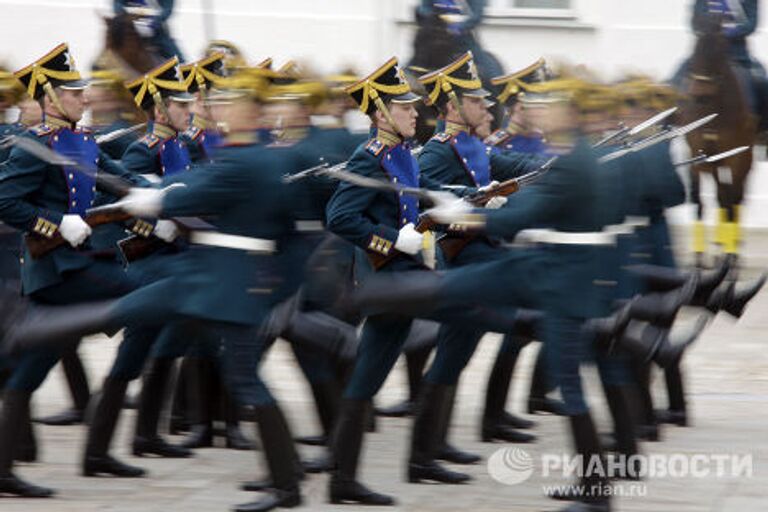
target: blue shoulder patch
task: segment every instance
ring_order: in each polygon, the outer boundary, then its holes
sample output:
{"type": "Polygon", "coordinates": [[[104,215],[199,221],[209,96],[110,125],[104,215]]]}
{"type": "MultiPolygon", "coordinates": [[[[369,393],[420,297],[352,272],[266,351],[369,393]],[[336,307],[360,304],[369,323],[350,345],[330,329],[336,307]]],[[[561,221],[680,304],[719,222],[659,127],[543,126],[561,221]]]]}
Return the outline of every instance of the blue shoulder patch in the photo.
{"type": "Polygon", "coordinates": [[[52,133],[55,129],[43,123],[42,123],[29,128],[29,132],[39,137],[52,133]]]}
{"type": "Polygon", "coordinates": [[[500,130],[495,131],[484,140],[484,143],[491,146],[496,146],[502,143],[508,139],[511,135],[505,130],[500,130]]]}
{"type": "Polygon", "coordinates": [[[139,142],[145,145],[149,148],[151,148],[158,144],[160,142],[160,138],[150,133],[151,134],[147,134],[138,141],[139,142]]]}
{"type": "Polygon", "coordinates": [[[386,146],[383,142],[379,140],[374,138],[374,139],[369,140],[365,147],[366,151],[367,151],[375,156],[378,156],[386,146]]]}
{"type": "Polygon", "coordinates": [[[444,143],[450,140],[452,136],[452,135],[446,132],[441,132],[436,134],[430,139],[436,141],[440,143],[444,143]]]}

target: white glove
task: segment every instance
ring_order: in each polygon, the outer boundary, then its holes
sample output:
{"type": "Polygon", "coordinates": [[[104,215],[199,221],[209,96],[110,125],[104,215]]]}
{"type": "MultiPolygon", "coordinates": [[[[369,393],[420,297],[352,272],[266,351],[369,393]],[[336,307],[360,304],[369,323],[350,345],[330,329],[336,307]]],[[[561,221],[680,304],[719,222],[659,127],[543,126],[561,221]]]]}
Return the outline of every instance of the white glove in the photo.
{"type": "Polygon", "coordinates": [[[488,191],[494,188],[499,185],[499,181],[495,180],[492,180],[489,184],[485,186],[478,189],[479,192],[483,193],[488,191]]]}
{"type": "Polygon", "coordinates": [[[72,247],[76,247],[83,243],[92,231],[90,226],[77,214],[64,214],[59,227],[59,231],[61,235],[72,247]]]}
{"type": "Polygon", "coordinates": [[[394,248],[404,253],[413,255],[418,253],[421,250],[423,242],[423,234],[416,231],[413,223],[408,223],[400,229],[394,248]]]}
{"type": "Polygon", "coordinates": [[[140,217],[157,217],[162,208],[162,202],[166,191],[152,188],[131,188],[129,192],[119,203],[125,211],[132,215],[140,217]]]}
{"type": "Polygon", "coordinates": [[[153,233],[155,236],[166,242],[170,243],[174,241],[177,237],[179,233],[175,223],[169,220],[158,220],[155,226],[153,233]]]}
{"type": "Polygon", "coordinates": [[[435,206],[425,212],[436,221],[441,224],[453,224],[462,220],[472,210],[472,206],[463,200],[449,193],[441,192],[429,192],[432,198],[435,206]]]}
{"type": "Polygon", "coordinates": [[[494,196],[487,201],[484,207],[490,209],[497,209],[503,207],[507,202],[507,197],[501,196],[494,196]]]}

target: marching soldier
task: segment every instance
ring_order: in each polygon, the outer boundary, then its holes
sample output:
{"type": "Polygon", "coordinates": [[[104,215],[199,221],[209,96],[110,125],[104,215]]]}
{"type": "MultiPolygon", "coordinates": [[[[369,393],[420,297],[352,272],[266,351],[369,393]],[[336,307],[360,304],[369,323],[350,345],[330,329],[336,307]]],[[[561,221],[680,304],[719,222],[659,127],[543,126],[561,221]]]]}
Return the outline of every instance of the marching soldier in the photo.
{"type": "Polygon", "coordinates": [[[212,160],[214,151],[221,141],[221,135],[208,109],[206,98],[212,83],[220,77],[227,73],[224,53],[212,52],[203,59],[197,62],[181,66],[181,70],[185,80],[189,86],[189,92],[198,96],[193,106],[195,110],[192,115],[192,119],[189,128],[182,134],[191,162],[208,161],[212,160]]]}
{"type": "MultiPolygon", "coordinates": [[[[123,166],[129,171],[138,175],[152,176],[156,181],[164,178],[168,181],[174,180],[190,170],[192,163],[182,136],[189,126],[190,108],[193,99],[188,90],[196,75],[189,73],[185,76],[176,58],[172,58],[140,78],[125,85],[134,97],[135,104],[145,112],[149,120],[147,133],[127,149],[122,159],[123,166]]],[[[132,445],[134,455],[154,454],[163,457],[188,457],[193,454],[188,448],[171,445],[158,434],[159,419],[175,359],[186,352],[194,332],[182,323],[169,323],[160,330],[151,352],[133,355],[134,365],[141,369],[145,359],[149,356],[138,405],[135,434],[132,445]]],[[[183,249],[173,243],[176,235],[174,223],[160,219],[155,226],[155,236],[159,239],[157,249],[140,260],[131,262],[128,268],[129,273],[137,273],[144,282],[151,282],[162,274],[164,265],[169,264],[169,257],[183,249]]]]}
{"type": "MultiPolygon", "coordinates": [[[[443,185],[473,188],[483,191],[492,187],[491,180],[504,180],[516,177],[539,166],[536,159],[518,154],[488,153],[488,148],[476,134],[477,129],[489,121],[487,97],[490,93],[482,88],[471,53],[467,53],[447,66],[418,78],[429,92],[427,104],[435,105],[445,121],[445,130],[436,134],[418,155],[419,166],[423,175],[443,185]]],[[[435,480],[447,483],[458,483],[467,479],[466,475],[445,470],[435,462],[435,458],[462,464],[470,464],[478,461],[479,457],[454,448],[447,442],[459,374],[471,357],[484,331],[476,326],[458,328],[452,325],[443,325],[438,335],[437,351],[432,365],[425,375],[420,404],[415,418],[409,475],[410,481],[435,480]]],[[[439,259],[443,267],[454,268],[496,258],[498,250],[493,240],[483,237],[472,237],[457,254],[443,250],[439,259]]],[[[483,437],[501,439],[513,442],[530,442],[534,437],[517,431],[506,425],[493,424],[483,432],[483,437]]],[[[499,197],[487,204],[490,208],[502,206],[505,199],[499,197]]],[[[448,242],[463,235],[449,232],[443,240],[448,242]]]]}
{"type": "MultiPolygon", "coordinates": [[[[239,425],[239,408],[224,384],[223,366],[212,340],[203,337],[190,345],[179,338],[175,343],[164,342],[158,345],[155,356],[162,354],[161,359],[171,359],[176,355],[186,354],[182,363],[176,391],[186,397],[186,404],[192,424],[190,433],[180,445],[185,448],[209,447],[214,445],[214,433],[213,422],[216,410],[221,410],[225,424],[225,444],[227,448],[246,450],[253,448],[252,443],[243,435],[239,425]]],[[[230,75],[236,67],[245,65],[236,47],[225,41],[214,41],[209,46],[207,55],[199,61],[181,66],[181,72],[189,86],[189,92],[196,96],[192,108],[192,119],[189,127],[181,136],[193,165],[213,162],[215,150],[222,144],[223,136],[213,117],[208,99],[214,83],[222,77],[230,75]]],[[[152,417],[157,419],[161,403],[157,403],[152,417]]],[[[158,425],[155,421],[151,430],[156,434],[158,425]]],[[[189,336],[194,337],[195,332],[188,332],[189,336]]],[[[183,331],[175,335],[187,334],[183,331]]]]}
{"type": "MultiPolygon", "coordinates": [[[[41,104],[44,117],[43,123],[29,129],[24,135],[37,143],[48,145],[55,151],[73,156],[84,168],[66,168],[46,162],[20,148],[14,148],[4,166],[0,188],[0,220],[33,236],[61,236],[67,243],[35,260],[25,249],[21,271],[23,293],[37,304],[67,304],[118,296],[130,291],[135,285],[115,262],[90,257],[87,240],[92,228],[82,219],[86,209],[93,204],[96,182],[91,170],[96,167],[138,183],[143,180],[137,180],[100,152],[91,133],[76,128],[85,108],[84,90],[87,84],[75,67],[73,59],[66,44],[62,44],[29,66],[15,73],[30,96],[41,104]]],[[[20,357],[6,386],[0,429],[0,492],[30,497],[49,497],[54,490],[27,483],[12,472],[12,448],[18,441],[21,427],[28,416],[30,396],[40,385],[61,354],[57,351],[29,352],[20,357]]],[[[120,465],[117,461],[99,455],[89,462],[91,470],[120,465]]],[[[142,343],[143,335],[140,329],[130,327],[126,331],[124,344],[142,343]]],[[[73,339],[67,344],[69,349],[78,341],[73,339]]],[[[93,423],[100,422],[98,411],[93,423]]]]}
{"type": "MultiPolygon", "coordinates": [[[[368,317],[363,328],[357,360],[344,394],[333,442],[334,469],[329,486],[329,500],[333,503],[357,503],[369,505],[391,505],[395,502],[391,497],[374,492],[359,482],[357,472],[366,421],[372,411],[371,400],[381,386],[398,357],[411,325],[411,318],[397,315],[377,315],[368,317]]],[[[383,177],[389,181],[412,186],[419,184],[418,166],[406,141],[415,134],[416,112],[414,103],[420,99],[411,90],[393,57],[367,77],[348,87],[347,91],[360,106],[360,110],[371,118],[377,136],[358,147],[347,165],[349,171],[370,177],[383,177]]],[[[394,252],[394,257],[377,271],[383,273],[424,268],[419,254],[422,244],[422,235],[413,228],[418,216],[418,203],[413,198],[399,194],[380,192],[344,183],[338,187],[327,208],[328,229],[366,252],[386,256],[394,252]]]]}
{"type": "MultiPolygon", "coordinates": [[[[96,63],[91,73],[90,85],[87,92],[89,109],[91,114],[91,128],[96,136],[108,134],[115,134],[122,130],[131,129],[138,121],[138,112],[133,105],[132,99],[123,86],[123,78],[116,63],[111,63],[105,60],[96,63]]],[[[34,419],[39,423],[52,426],[77,424],[82,422],[90,399],[90,390],[83,362],[75,349],[62,355],[61,364],[74,406],[51,416],[34,419]]],[[[116,258],[115,242],[124,237],[124,227],[117,224],[108,224],[94,228],[90,240],[95,256],[107,258],[116,258]]],[[[111,158],[119,160],[130,143],[138,139],[138,130],[133,130],[100,144],[100,149],[111,158]]],[[[97,203],[104,199],[99,197],[97,203]]]]}
{"type": "Polygon", "coordinates": [[[265,339],[258,331],[271,307],[281,298],[281,285],[295,270],[283,266],[291,261],[276,251],[289,244],[293,223],[290,211],[292,203],[282,182],[285,163],[281,155],[257,144],[256,129],[260,122],[260,109],[266,95],[266,80],[257,70],[248,70],[230,78],[213,99],[216,120],[227,123],[229,131],[219,151],[221,159],[196,172],[183,175],[186,186],[169,189],[133,189],[119,205],[131,214],[143,217],[205,215],[216,214],[216,231],[195,231],[190,240],[196,250],[184,251],[175,256],[164,278],[142,287],[118,300],[87,304],[80,308],[51,308],[38,313],[50,319],[45,322],[29,321],[16,331],[15,341],[6,340],[12,350],[33,344],[47,345],[50,332],[80,335],[141,320],[146,325],[161,325],[170,321],[199,320],[198,328],[210,330],[221,342],[225,356],[227,383],[239,403],[253,409],[272,484],[267,497],[235,508],[237,512],[267,511],[277,507],[291,508],[301,503],[297,470],[298,460],[287,423],[277,402],[258,376],[257,367],[265,346],[265,339]]]}
{"type": "MultiPolygon", "coordinates": [[[[371,288],[360,290],[358,297],[360,305],[367,311],[398,311],[423,306],[425,300],[437,308],[461,304],[485,304],[502,303],[543,310],[546,316],[543,321],[543,340],[553,347],[547,352],[555,381],[559,385],[578,454],[583,456],[586,465],[592,456],[600,456],[601,452],[596,430],[583,395],[578,371],[584,349],[581,324],[598,312],[592,284],[596,272],[594,255],[596,243],[610,243],[610,237],[598,232],[594,192],[594,173],[597,163],[586,143],[577,136],[578,129],[571,101],[572,81],[558,80],[541,85],[537,92],[542,101],[537,126],[556,143],[563,156],[546,171],[535,185],[525,188],[502,208],[470,214],[461,202],[447,199],[443,206],[430,210],[438,222],[479,228],[488,234],[512,238],[520,231],[534,227],[545,230],[532,232],[541,242],[541,249],[510,252],[498,261],[470,265],[448,272],[444,278],[420,279],[414,276],[404,277],[402,294],[392,284],[373,294],[371,288]]],[[[610,499],[600,491],[583,496],[579,507],[568,510],[610,511],[610,499]]],[[[606,482],[601,475],[585,473],[585,489],[601,489],[606,482]]],[[[377,287],[387,283],[383,280],[367,283],[377,287]]]]}
{"type": "MultiPolygon", "coordinates": [[[[547,77],[545,61],[540,59],[533,64],[521,70],[502,77],[494,77],[491,82],[502,89],[497,98],[505,107],[507,114],[504,126],[487,137],[484,142],[490,146],[493,151],[511,152],[544,155],[547,150],[543,135],[532,127],[527,117],[521,97],[524,93],[520,94],[523,84],[543,81],[547,77]]],[[[492,431],[495,425],[508,425],[514,428],[531,428],[534,423],[505,411],[510,382],[520,351],[532,339],[518,333],[514,334],[506,333],[487,381],[485,406],[481,426],[481,440],[491,440],[491,437],[482,433],[492,431]]],[[[546,361],[543,345],[539,350],[534,368],[528,403],[529,413],[544,410],[558,412],[559,403],[545,396],[550,387],[547,382],[545,369],[546,361]]]]}

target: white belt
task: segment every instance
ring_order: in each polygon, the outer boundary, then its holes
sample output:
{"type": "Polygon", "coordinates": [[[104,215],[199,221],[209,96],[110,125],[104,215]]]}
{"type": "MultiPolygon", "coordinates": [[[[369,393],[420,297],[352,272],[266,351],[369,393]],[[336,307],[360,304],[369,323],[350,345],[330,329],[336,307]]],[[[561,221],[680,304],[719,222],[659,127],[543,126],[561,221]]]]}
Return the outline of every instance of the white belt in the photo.
{"type": "Polygon", "coordinates": [[[295,228],[297,232],[316,232],[323,231],[324,227],[322,222],[318,220],[313,221],[309,220],[301,220],[295,222],[295,228]]]}
{"type": "Polygon", "coordinates": [[[610,225],[604,227],[604,232],[609,233],[615,235],[629,235],[634,233],[635,227],[631,224],[626,223],[610,225]]]}
{"type": "Polygon", "coordinates": [[[604,232],[565,232],[548,229],[530,229],[521,231],[518,235],[516,239],[538,243],[562,245],[611,245],[615,244],[615,234],[604,232]]]}
{"type": "Polygon", "coordinates": [[[633,227],[646,227],[650,225],[650,219],[646,216],[626,216],[624,224],[629,225],[633,227]]]}
{"type": "Polygon", "coordinates": [[[272,240],[255,238],[208,231],[193,231],[190,236],[190,241],[194,244],[234,249],[254,252],[271,253],[276,252],[276,243],[272,240]]]}

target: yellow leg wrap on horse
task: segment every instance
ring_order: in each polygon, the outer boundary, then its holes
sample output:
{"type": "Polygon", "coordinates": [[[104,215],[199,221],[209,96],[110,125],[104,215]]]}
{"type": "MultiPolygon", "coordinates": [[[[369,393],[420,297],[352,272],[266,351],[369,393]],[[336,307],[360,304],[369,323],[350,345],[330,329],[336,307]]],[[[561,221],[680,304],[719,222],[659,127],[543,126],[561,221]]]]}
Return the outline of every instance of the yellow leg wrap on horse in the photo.
{"type": "Polygon", "coordinates": [[[738,254],[737,228],[738,230],[736,223],[732,222],[728,222],[724,224],[724,231],[725,239],[723,245],[723,249],[726,254],[738,254]]]}
{"type": "Polygon", "coordinates": [[[738,204],[733,206],[734,212],[734,234],[735,242],[737,245],[741,243],[742,239],[741,220],[741,205],[738,204]]]}
{"type": "Polygon", "coordinates": [[[725,245],[727,236],[725,228],[725,224],[728,222],[727,211],[725,208],[718,208],[717,213],[717,221],[715,233],[715,243],[722,245],[725,245]]]}
{"type": "Polygon", "coordinates": [[[703,254],[706,250],[706,227],[702,221],[695,221],[693,225],[693,252],[703,254]]]}

